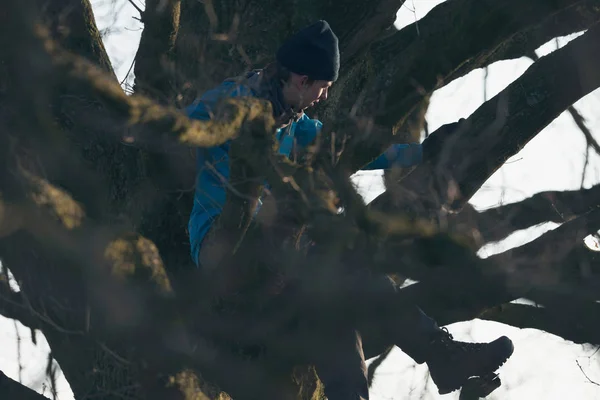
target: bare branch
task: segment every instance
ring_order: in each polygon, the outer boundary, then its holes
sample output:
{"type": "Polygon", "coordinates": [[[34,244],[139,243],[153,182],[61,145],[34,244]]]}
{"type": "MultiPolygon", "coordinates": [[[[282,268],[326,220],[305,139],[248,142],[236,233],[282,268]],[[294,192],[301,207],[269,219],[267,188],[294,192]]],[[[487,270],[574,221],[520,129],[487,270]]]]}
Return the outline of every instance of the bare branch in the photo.
{"type": "MultiPolygon", "coordinates": [[[[571,115],[578,128],[580,129],[584,136],[588,145],[594,149],[596,153],[600,154],[600,145],[593,136],[589,128],[585,125],[585,120],[581,114],[577,110],[574,106],[570,106],[567,110],[571,115]]],[[[535,61],[539,61],[539,58],[535,52],[531,53],[531,58],[535,61]]],[[[588,160],[586,155],[586,165],[588,160]]],[[[584,173],[585,176],[585,170],[584,173]]]]}
{"type": "Polygon", "coordinates": [[[137,10],[140,15],[140,17],[141,19],[144,15],[144,11],[132,0],[128,0],[131,5],[137,10]]]}
{"type": "Polygon", "coordinates": [[[591,383],[597,386],[600,386],[600,383],[598,383],[590,379],[588,375],[585,372],[579,363],[578,359],[577,361],[576,359],[576,363],[583,375],[585,376],[589,383],[591,383]]]}

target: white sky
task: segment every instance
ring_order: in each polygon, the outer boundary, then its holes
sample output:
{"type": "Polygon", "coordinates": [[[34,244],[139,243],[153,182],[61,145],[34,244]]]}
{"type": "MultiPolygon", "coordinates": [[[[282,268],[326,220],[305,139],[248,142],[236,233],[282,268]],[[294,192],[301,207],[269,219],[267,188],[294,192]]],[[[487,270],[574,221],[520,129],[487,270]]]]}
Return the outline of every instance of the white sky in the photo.
{"type": "MultiPolygon", "coordinates": [[[[508,335],[515,344],[515,354],[501,369],[502,386],[489,399],[543,399],[552,400],[575,399],[600,399],[600,387],[588,381],[582,370],[592,380],[600,383],[600,352],[591,346],[576,345],[553,335],[530,329],[523,330],[497,323],[476,320],[468,323],[453,324],[449,328],[457,339],[468,341],[489,341],[501,335],[508,335]]],[[[585,140],[568,114],[563,114],[550,125],[487,181],[471,202],[475,207],[482,209],[520,200],[540,191],[574,189],[580,188],[585,156],[585,140]]],[[[0,371],[51,398],[45,373],[49,347],[41,334],[37,334],[37,345],[32,344],[30,331],[0,316],[0,371]]],[[[140,17],[127,0],[107,0],[91,0],[99,27],[106,35],[105,43],[119,79],[123,80],[129,69],[139,41],[142,25],[132,17],[140,17]]],[[[395,350],[387,361],[379,368],[371,395],[373,400],[416,399],[458,399],[458,392],[440,397],[431,381],[427,377],[427,367],[415,365],[403,352],[395,350]]],[[[469,115],[483,103],[484,70],[477,70],[435,92],[427,116],[431,132],[441,125],[469,115]]],[[[526,59],[494,63],[488,68],[487,97],[492,97],[521,75],[532,62],[526,59]]],[[[398,14],[397,27],[403,27],[421,18],[443,0],[408,0],[398,14]]],[[[574,104],[584,117],[593,134],[599,139],[600,125],[600,92],[596,91],[574,104]]],[[[550,224],[515,233],[501,244],[481,250],[484,256],[530,241],[555,225],[550,224]]],[[[375,197],[384,189],[380,171],[358,173],[354,178],[367,201],[375,197]]],[[[592,155],[583,184],[587,187],[600,182],[600,156],[592,155]]],[[[61,374],[58,380],[58,399],[71,400],[73,395],[61,374]]],[[[558,43],[554,41],[543,46],[537,53],[541,56],[555,50],[558,43]]],[[[565,45],[572,37],[558,40],[559,47],[565,45]]]]}

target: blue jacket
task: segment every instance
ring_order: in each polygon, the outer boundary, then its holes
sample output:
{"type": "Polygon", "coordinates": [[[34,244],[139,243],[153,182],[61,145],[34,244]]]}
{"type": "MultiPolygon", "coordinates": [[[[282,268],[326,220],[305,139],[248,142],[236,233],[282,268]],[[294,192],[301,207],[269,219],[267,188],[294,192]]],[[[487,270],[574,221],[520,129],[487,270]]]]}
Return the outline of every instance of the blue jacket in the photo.
{"type": "MultiPolygon", "coordinates": [[[[220,213],[225,202],[226,194],[226,182],[229,178],[228,150],[230,145],[230,141],[216,147],[197,149],[197,174],[194,201],[193,207],[188,226],[193,260],[197,263],[200,247],[203,239],[215,219],[220,213]]],[[[193,119],[206,120],[210,119],[211,111],[221,98],[243,96],[262,97],[255,88],[241,84],[235,80],[227,80],[216,88],[205,92],[203,96],[186,109],[188,116],[193,119]]],[[[303,114],[300,119],[283,128],[277,130],[276,134],[280,144],[279,152],[289,156],[293,147],[300,148],[307,146],[315,139],[322,127],[322,123],[303,114]]],[[[379,157],[365,167],[364,170],[387,169],[395,165],[405,167],[416,165],[422,161],[422,149],[420,144],[395,144],[379,157]]]]}

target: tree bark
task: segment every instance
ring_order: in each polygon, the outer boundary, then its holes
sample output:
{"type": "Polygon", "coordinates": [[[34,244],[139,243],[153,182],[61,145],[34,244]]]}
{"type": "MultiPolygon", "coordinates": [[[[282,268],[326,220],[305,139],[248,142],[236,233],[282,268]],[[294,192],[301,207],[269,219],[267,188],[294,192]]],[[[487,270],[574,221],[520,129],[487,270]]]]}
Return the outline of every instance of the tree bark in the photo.
{"type": "Polygon", "coordinates": [[[594,209],[600,201],[600,186],[596,185],[588,189],[568,191],[553,191],[541,192],[519,202],[503,205],[478,212],[467,203],[459,214],[450,217],[451,225],[465,225],[463,229],[475,227],[481,236],[482,244],[502,240],[514,232],[547,222],[563,223],[594,209]]]}
{"type": "MultiPolygon", "coordinates": [[[[437,207],[446,206],[458,211],[490,176],[510,157],[515,154],[546,126],[573,103],[600,86],[600,76],[597,72],[598,60],[587,56],[596,47],[599,31],[597,26],[570,44],[535,63],[523,75],[492,99],[484,104],[470,116],[452,137],[446,138],[443,153],[437,155],[435,159],[418,167],[402,182],[405,190],[416,193],[419,198],[438,202],[437,207]],[[468,153],[470,157],[461,157],[468,153]]],[[[385,193],[373,202],[375,207],[403,207],[398,203],[392,205],[390,195],[385,193]]]]}
{"type": "Polygon", "coordinates": [[[536,49],[555,38],[587,30],[600,20],[597,0],[575,2],[538,23],[531,28],[518,31],[499,46],[492,52],[483,55],[467,62],[448,78],[449,82],[465,75],[476,68],[480,68],[498,61],[514,59],[534,54],[536,49]],[[472,64],[477,65],[474,69],[472,64]]]}
{"type": "Polygon", "coordinates": [[[522,3],[460,0],[446,2],[435,8],[417,24],[410,25],[379,42],[373,44],[367,58],[371,64],[351,66],[353,73],[340,77],[342,90],[333,91],[328,103],[330,109],[345,112],[355,106],[359,107],[359,115],[375,118],[375,124],[387,128],[374,131],[366,135],[354,138],[354,145],[361,150],[356,154],[348,150],[344,156],[355,161],[352,165],[357,169],[374,159],[393,141],[393,136],[403,124],[406,118],[425,96],[460,76],[454,73],[461,68],[463,74],[497,60],[490,57],[499,47],[511,42],[516,32],[526,32],[534,28],[541,22],[580,2],[575,0],[559,1],[549,4],[544,1],[527,2],[527,8],[522,8],[522,3]],[[360,103],[356,103],[358,93],[353,91],[350,81],[357,81],[358,85],[366,90],[361,97],[360,103]],[[432,59],[431,48],[442,48],[446,50],[437,52],[432,59]],[[365,70],[373,73],[365,78],[365,70]]]}
{"type": "Polygon", "coordinates": [[[512,326],[525,329],[536,329],[551,333],[578,344],[597,344],[599,341],[597,332],[600,325],[598,318],[598,310],[583,317],[580,315],[575,316],[570,313],[559,313],[555,310],[549,310],[545,308],[521,304],[510,303],[489,309],[480,314],[478,318],[485,320],[500,322],[512,326]]]}
{"type": "Polygon", "coordinates": [[[50,31],[52,39],[56,41],[64,49],[85,58],[96,65],[116,81],[116,77],[106,51],[99,31],[96,25],[91,3],[87,0],[36,0],[37,9],[41,11],[43,21],[50,31]]]}
{"type": "MultiPolygon", "coordinates": [[[[600,59],[588,55],[594,54],[600,32],[600,28],[596,26],[582,36],[563,48],[541,59],[539,63],[534,64],[524,75],[484,106],[476,111],[467,121],[472,124],[466,136],[471,138],[468,146],[461,146],[460,153],[469,154],[474,149],[488,149],[486,160],[470,157],[466,164],[451,166],[453,178],[458,182],[461,190],[461,198],[455,200],[457,208],[465,203],[483,183],[494,172],[511,156],[515,154],[546,126],[572,104],[600,86],[600,75],[598,71],[600,59]],[[490,124],[482,125],[478,123],[485,115],[493,121],[492,115],[496,115],[497,128],[490,124]],[[543,113],[532,114],[535,110],[543,110],[543,113]],[[534,75],[544,78],[537,80],[534,75]],[[488,145],[483,145],[486,140],[488,145]]],[[[448,157],[454,157],[460,149],[450,147],[448,157]]]]}
{"type": "Polygon", "coordinates": [[[172,59],[178,32],[181,12],[181,0],[170,0],[166,2],[157,0],[151,0],[146,2],[142,18],[144,26],[139,45],[135,58],[135,65],[134,69],[135,77],[134,92],[146,95],[157,100],[162,103],[171,103],[174,94],[172,84],[174,68],[172,59]]]}

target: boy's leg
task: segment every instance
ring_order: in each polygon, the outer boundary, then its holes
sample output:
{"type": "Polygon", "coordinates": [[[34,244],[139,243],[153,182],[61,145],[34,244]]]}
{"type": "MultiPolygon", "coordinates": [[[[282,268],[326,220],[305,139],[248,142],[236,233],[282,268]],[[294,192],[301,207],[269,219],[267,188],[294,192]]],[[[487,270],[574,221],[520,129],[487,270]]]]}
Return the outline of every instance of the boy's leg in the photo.
{"type": "Polygon", "coordinates": [[[368,391],[367,370],[362,345],[362,339],[359,333],[343,321],[346,317],[339,315],[322,313],[318,304],[302,301],[295,284],[291,284],[279,295],[275,297],[264,314],[267,320],[288,319],[266,339],[267,354],[271,357],[288,359],[296,365],[313,365],[324,387],[325,394],[329,400],[368,400],[369,396],[368,391]]]}
{"type": "MultiPolygon", "coordinates": [[[[323,321],[319,316],[304,308],[297,309],[298,304],[293,294],[293,288],[289,287],[279,296],[268,302],[270,306],[263,310],[267,315],[261,315],[269,319],[268,314],[279,315],[281,310],[292,302],[299,318],[304,321],[312,321],[295,333],[305,338],[310,337],[306,352],[298,357],[299,361],[314,364],[318,375],[324,386],[328,400],[368,400],[369,396],[368,392],[367,371],[362,348],[362,341],[358,332],[344,328],[339,330],[335,329],[336,324],[329,319],[323,321]],[[301,329],[310,329],[309,333],[301,329]]],[[[217,292],[226,293],[230,292],[226,288],[231,286],[236,279],[227,275],[226,269],[234,243],[227,229],[223,229],[218,217],[204,239],[199,252],[198,261],[199,266],[212,282],[220,282],[214,284],[223,286],[223,290],[217,292]]],[[[264,344],[269,352],[268,341],[264,344]]]]}
{"type": "Polygon", "coordinates": [[[236,285],[240,277],[240,270],[237,275],[233,266],[231,257],[235,243],[235,237],[231,231],[222,227],[220,223],[221,216],[218,216],[203,239],[199,250],[197,264],[201,272],[205,277],[205,281],[210,282],[210,289],[214,297],[219,298],[230,294],[235,291],[236,285]]]}
{"type": "Polygon", "coordinates": [[[323,341],[323,345],[315,344],[314,348],[315,352],[313,358],[315,367],[318,375],[325,388],[325,394],[329,400],[369,400],[367,372],[360,333],[353,331],[347,331],[323,341]]]}
{"type": "Polygon", "coordinates": [[[232,248],[232,244],[228,234],[225,230],[219,228],[220,224],[219,223],[220,219],[218,216],[203,239],[199,250],[197,264],[202,270],[207,272],[214,271],[225,257],[226,255],[231,253],[232,248]]]}
{"type": "Polygon", "coordinates": [[[513,347],[511,340],[503,336],[490,343],[470,343],[455,341],[448,331],[439,327],[435,321],[427,316],[416,306],[407,302],[398,295],[399,291],[388,277],[374,277],[368,278],[362,277],[363,288],[357,288],[378,299],[374,303],[364,307],[358,306],[360,329],[365,339],[365,352],[368,359],[382,352],[393,343],[419,364],[426,362],[433,380],[441,394],[447,393],[460,388],[471,376],[488,376],[496,370],[512,355],[513,347]]]}
{"type": "Polygon", "coordinates": [[[365,358],[369,359],[380,354],[391,346],[395,345],[412,358],[419,363],[425,362],[424,355],[428,349],[429,342],[428,338],[436,336],[441,330],[435,321],[424,313],[420,308],[399,299],[397,286],[388,276],[381,274],[372,275],[366,272],[361,277],[362,286],[363,296],[370,298],[376,298],[375,302],[364,306],[362,304],[358,305],[359,320],[359,328],[363,336],[365,358]]]}

